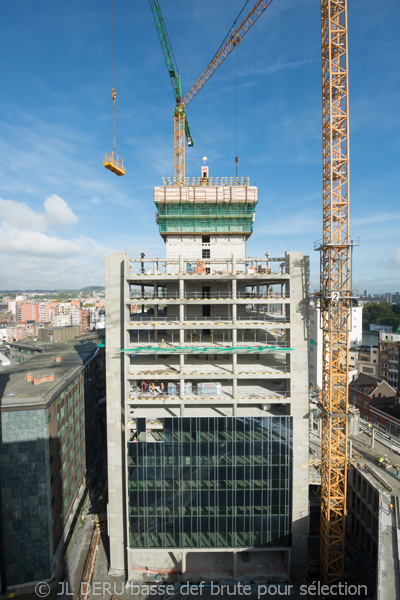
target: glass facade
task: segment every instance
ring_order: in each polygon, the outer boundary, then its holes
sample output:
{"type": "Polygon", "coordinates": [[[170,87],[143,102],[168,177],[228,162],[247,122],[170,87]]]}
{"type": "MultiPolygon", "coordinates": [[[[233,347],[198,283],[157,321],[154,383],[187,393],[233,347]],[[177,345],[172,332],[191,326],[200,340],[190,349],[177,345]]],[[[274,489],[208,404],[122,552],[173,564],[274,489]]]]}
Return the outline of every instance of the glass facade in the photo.
{"type": "Polygon", "coordinates": [[[221,548],[242,547],[285,548],[291,545],[292,470],[292,418],[287,416],[277,417],[180,417],[163,419],[159,429],[146,431],[146,418],[137,418],[137,429],[128,445],[130,548],[221,548]]]}

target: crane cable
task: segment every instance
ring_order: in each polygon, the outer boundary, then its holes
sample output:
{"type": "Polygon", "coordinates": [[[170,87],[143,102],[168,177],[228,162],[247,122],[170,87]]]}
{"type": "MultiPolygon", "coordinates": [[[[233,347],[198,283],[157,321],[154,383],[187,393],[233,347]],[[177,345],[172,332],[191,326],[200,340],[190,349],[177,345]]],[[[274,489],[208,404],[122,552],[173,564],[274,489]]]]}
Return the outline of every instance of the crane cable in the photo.
{"type": "Polygon", "coordinates": [[[246,0],[246,1],[241,10],[239,14],[230,28],[228,32],[225,37],[221,43],[212,60],[210,63],[213,62],[220,50],[225,43],[227,39],[231,34],[231,33],[239,19],[243,12],[249,1],[250,0],[246,0]]]}
{"type": "Polygon", "coordinates": [[[115,153],[116,141],[116,115],[115,111],[116,95],[115,87],[116,69],[116,53],[115,30],[115,16],[116,4],[115,0],[112,0],[112,88],[113,110],[113,121],[114,139],[114,143],[113,150],[115,153]]]}

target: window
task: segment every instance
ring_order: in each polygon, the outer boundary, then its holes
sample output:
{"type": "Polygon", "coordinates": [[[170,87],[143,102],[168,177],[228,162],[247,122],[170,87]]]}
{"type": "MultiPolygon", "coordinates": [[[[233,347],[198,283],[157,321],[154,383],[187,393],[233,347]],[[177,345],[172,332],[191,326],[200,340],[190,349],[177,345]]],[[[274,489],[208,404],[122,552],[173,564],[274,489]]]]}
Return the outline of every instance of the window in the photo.
{"type": "Polygon", "coordinates": [[[210,235],[202,235],[202,244],[207,244],[205,243],[209,244],[210,242],[210,235]]]}
{"type": "Polygon", "coordinates": [[[210,258],[210,249],[204,248],[202,250],[202,258],[205,259],[210,258]]]}

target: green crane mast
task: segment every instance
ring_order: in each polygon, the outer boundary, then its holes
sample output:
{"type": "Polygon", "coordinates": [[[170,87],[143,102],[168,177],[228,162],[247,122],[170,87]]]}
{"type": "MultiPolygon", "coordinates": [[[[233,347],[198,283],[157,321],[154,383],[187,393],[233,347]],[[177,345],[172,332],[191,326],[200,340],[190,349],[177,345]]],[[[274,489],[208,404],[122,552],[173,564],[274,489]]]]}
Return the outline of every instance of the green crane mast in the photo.
{"type": "MultiPolygon", "coordinates": [[[[160,41],[165,60],[175,96],[177,110],[182,111],[182,109],[178,106],[181,104],[182,98],[181,80],[167,32],[164,20],[161,11],[158,0],[149,0],[157,31],[160,41]]],[[[183,112],[185,119],[185,133],[188,145],[189,146],[193,146],[193,140],[190,131],[185,113],[183,112]]]]}

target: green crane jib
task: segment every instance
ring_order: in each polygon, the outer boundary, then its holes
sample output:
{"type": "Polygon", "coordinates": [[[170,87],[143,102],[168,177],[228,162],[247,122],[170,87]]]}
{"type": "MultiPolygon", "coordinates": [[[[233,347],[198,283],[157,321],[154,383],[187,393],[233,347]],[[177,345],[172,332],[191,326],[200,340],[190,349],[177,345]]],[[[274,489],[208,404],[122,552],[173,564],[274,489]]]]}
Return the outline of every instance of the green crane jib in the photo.
{"type": "MultiPolygon", "coordinates": [[[[165,23],[162,15],[158,0],[149,0],[150,5],[164,56],[174,92],[176,101],[177,110],[183,110],[178,106],[181,104],[182,98],[181,80],[166,29],[165,23]]],[[[185,133],[188,145],[189,146],[194,146],[193,142],[185,112],[185,133]]]]}

